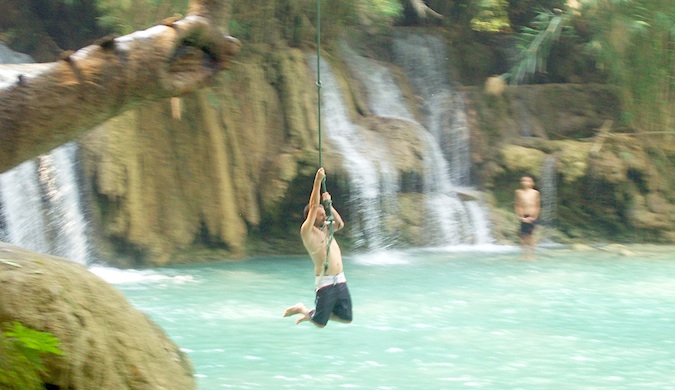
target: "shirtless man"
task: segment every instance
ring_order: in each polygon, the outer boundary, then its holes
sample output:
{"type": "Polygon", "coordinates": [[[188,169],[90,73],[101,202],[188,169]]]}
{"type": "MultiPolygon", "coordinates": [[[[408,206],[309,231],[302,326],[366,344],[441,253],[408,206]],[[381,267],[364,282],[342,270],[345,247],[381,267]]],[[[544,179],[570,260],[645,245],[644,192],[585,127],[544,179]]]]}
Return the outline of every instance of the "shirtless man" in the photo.
{"type": "Polygon", "coordinates": [[[533,177],[529,175],[525,175],[519,180],[522,188],[515,191],[515,200],[514,204],[515,212],[521,222],[520,230],[521,246],[523,249],[523,258],[529,260],[534,259],[534,252],[535,242],[533,234],[534,228],[540,212],[540,192],[533,188],[535,184],[533,177]]]}
{"type": "MultiPolygon", "coordinates": [[[[321,184],[326,175],[323,168],[319,168],[315,177],[309,203],[305,209],[305,220],[302,225],[300,231],[303,243],[313,262],[314,266],[316,295],[315,302],[316,309],[309,309],[301,302],[288,308],[284,313],[284,317],[301,314],[295,324],[308,320],[322,329],[330,319],[348,323],[352,322],[352,308],[351,299],[343,271],[342,257],[340,247],[335,239],[329,240],[329,229],[326,212],[319,199],[331,200],[330,194],[326,192],[320,195],[321,184]],[[324,266],[328,254],[328,268],[324,271],[324,266]],[[327,244],[330,240],[330,250],[327,251],[327,244]]],[[[331,205],[331,214],[334,219],[334,232],[344,228],[344,223],[340,215],[331,205]]]]}

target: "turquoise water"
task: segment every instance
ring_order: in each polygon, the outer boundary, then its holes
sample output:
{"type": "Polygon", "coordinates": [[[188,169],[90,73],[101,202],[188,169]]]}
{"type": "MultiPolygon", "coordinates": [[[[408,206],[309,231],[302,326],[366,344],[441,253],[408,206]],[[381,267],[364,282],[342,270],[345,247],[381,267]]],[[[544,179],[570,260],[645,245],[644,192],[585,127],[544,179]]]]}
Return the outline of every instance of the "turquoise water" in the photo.
{"type": "Polygon", "coordinates": [[[136,307],[150,315],[190,356],[195,367],[199,389],[448,389],[469,388],[492,389],[675,389],[675,257],[669,251],[635,251],[630,257],[600,250],[576,252],[560,248],[540,251],[537,262],[520,261],[516,249],[495,247],[481,251],[454,249],[422,250],[345,257],[345,269],[354,304],[354,322],[349,325],[331,322],[322,330],[309,323],[294,325],[294,319],[281,317],[285,308],[300,301],[313,305],[313,279],[310,261],[304,257],[257,258],[244,261],[148,271],[98,270],[100,275],[117,285],[136,307]]]}

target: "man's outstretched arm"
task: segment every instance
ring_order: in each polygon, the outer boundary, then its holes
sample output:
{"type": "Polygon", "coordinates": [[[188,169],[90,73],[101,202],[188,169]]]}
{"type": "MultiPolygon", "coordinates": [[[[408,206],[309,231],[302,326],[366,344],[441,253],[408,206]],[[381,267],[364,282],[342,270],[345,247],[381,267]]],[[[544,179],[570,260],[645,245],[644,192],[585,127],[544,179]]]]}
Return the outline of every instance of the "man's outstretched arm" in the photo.
{"type": "Polygon", "coordinates": [[[303,238],[311,232],[311,229],[315,222],[317,214],[317,208],[322,207],[320,203],[320,191],[322,182],[325,177],[325,173],[324,168],[319,168],[316,173],[309,201],[309,209],[308,214],[306,219],[303,223],[301,227],[301,234],[303,238]]]}

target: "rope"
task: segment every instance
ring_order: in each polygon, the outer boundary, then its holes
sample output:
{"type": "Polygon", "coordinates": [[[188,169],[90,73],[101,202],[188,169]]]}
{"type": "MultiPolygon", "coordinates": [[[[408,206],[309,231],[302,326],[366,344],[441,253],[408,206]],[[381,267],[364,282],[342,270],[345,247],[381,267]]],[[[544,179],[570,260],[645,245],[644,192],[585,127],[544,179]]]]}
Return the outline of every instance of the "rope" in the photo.
{"type": "MultiPolygon", "coordinates": [[[[323,167],[322,148],[321,108],[321,90],[322,86],[320,69],[321,53],[321,0],[317,0],[317,9],[316,13],[317,17],[317,92],[318,107],[317,109],[319,152],[319,167],[323,167]]],[[[320,276],[323,277],[328,269],[329,263],[330,248],[333,240],[334,228],[334,218],[332,214],[332,201],[328,199],[322,202],[327,214],[327,220],[329,228],[328,237],[326,245],[326,256],[320,276]]],[[[327,193],[326,185],[326,181],[325,177],[322,181],[322,191],[327,193]]]]}

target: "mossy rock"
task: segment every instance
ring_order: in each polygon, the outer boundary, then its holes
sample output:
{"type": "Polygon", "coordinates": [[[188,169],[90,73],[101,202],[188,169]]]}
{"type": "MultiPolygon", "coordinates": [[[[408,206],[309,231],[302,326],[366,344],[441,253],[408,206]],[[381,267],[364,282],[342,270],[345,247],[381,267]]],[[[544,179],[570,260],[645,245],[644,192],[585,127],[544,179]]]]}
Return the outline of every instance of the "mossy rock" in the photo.
{"type": "MultiPolygon", "coordinates": [[[[27,328],[57,337],[62,355],[44,354],[39,377],[53,388],[64,389],[190,390],[196,388],[192,366],[188,356],[145,314],[134,308],[122,293],[81,265],[61,258],[39,254],[5,243],[0,243],[0,252],[4,261],[0,263],[0,323],[17,321],[27,328]]],[[[27,385],[16,389],[44,388],[32,386],[31,371],[24,371],[25,365],[5,342],[0,344],[0,368],[9,381],[28,379],[27,385]],[[11,360],[2,360],[11,355],[11,360]]],[[[15,389],[2,385],[0,389],[15,389]]]]}
{"type": "Polygon", "coordinates": [[[4,333],[0,332],[0,388],[4,390],[36,390],[44,388],[37,367],[32,363],[15,347],[14,343],[5,336],[4,333]]]}
{"type": "Polygon", "coordinates": [[[575,181],[583,177],[587,174],[589,161],[589,151],[592,145],[586,142],[568,141],[555,141],[552,143],[559,148],[556,153],[558,164],[558,170],[565,182],[570,183],[575,181]]]}
{"type": "Polygon", "coordinates": [[[546,157],[546,153],[536,149],[515,145],[506,145],[501,149],[502,162],[508,171],[513,172],[528,172],[538,177],[542,176],[541,175],[544,161],[546,157]]]}

